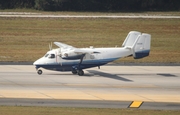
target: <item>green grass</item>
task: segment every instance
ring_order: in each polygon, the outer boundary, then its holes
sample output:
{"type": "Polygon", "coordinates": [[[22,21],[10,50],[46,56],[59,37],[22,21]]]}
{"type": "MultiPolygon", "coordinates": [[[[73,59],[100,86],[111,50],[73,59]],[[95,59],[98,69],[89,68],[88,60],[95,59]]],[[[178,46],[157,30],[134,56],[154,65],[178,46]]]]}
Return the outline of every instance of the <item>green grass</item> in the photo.
{"type": "MultiPolygon", "coordinates": [[[[129,31],[135,30],[152,34],[151,52],[149,57],[139,60],[135,60],[131,58],[124,58],[115,62],[131,62],[142,63],[146,62],[151,63],[180,63],[180,20],[178,19],[116,19],[98,18],[94,19],[90,18],[83,18],[79,19],[75,18],[0,18],[0,61],[34,61],[45,54],[49,50],[48,43],[56,41],[63,42],[76,47],[88,47],[92,45],[96,47],[113,47],[116,45],[120,46],[123,42],[129,31]]],[[[53,47],[56,48],[56,46],[53,47]]]]}
{"type": "Polygon", "coordinates": [[[31,107],[13,106],[0,106],[0,115],[22,115],[20,114],[27,115],[179,115],[179,111],[160,110],[147,110],[129,109],[107,109],[89,108],[70,108],[52,107],[31,107]]]}

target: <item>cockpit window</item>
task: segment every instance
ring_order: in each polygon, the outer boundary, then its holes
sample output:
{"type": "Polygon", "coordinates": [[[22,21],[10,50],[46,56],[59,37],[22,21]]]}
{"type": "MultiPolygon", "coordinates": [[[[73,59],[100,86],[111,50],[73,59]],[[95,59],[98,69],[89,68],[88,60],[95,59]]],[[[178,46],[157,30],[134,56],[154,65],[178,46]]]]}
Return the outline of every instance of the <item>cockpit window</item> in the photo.
{"type": "Polygon", "coordinates": [[[55,54],[50,54],[49,58],[55,58],[55,54]]]}
{"type": "Polygon", "coordinates": [[[45,54],[44,58],[45,57],[48,57],[49,54],[45,54]]]}

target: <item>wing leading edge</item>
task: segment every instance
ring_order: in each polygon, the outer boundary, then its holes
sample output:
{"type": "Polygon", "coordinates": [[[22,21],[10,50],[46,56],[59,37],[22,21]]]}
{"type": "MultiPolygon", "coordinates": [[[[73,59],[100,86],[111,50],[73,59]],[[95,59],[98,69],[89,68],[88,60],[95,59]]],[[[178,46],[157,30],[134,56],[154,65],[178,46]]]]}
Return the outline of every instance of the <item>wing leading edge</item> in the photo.
{"type": "Polygon", "coordinates": [[[54,42],[54,44],[63,49],[67,49],[72,50],[75,52],[73,53],[84,54],[88,54],[97,53],[101,53],[93,50],[88,50],[76,48],[70,45],[65,44],[60,42],[54,42]]]}

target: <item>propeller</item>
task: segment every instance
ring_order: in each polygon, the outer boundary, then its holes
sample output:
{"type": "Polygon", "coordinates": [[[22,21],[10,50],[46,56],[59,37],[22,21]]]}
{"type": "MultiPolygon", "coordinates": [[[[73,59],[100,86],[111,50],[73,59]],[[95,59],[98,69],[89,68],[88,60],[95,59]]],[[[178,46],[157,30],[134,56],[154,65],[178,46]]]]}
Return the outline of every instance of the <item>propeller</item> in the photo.
{"type": "Polygon", "coordinates": [[[62,67],[62,51],[61,50],[62,48],[60,46],[59,50],[60,49],[59,51],[60,63],[62,67]]]}
{"type": "Polygon", "coordinates": [[[53,42],[49,43],[49,48],[51,52],[52,49],[52,43],[53,42]]]}

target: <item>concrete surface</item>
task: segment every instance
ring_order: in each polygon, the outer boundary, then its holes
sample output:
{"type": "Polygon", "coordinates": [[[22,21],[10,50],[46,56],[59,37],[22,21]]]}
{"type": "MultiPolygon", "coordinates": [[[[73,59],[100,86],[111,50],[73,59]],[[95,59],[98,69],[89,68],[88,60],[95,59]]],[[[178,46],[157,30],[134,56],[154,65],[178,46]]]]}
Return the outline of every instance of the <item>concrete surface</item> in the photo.
{"type": "Polygon", "coordinates": [[[68,100],[105,101],[113,101],[126,102],[130,103],[132,101],[137,100],[145,102],[154,103],[160,102],[180,104],[180,66],[102,66],[101,69],[95,68],[87,69],[84,76],[72,75],[71,72],[59,72],[44,70],[42,75],[37,74],[34,66],[30,65],[0,65],[0,99],[27,99],[62,100],[68,100]]]}

